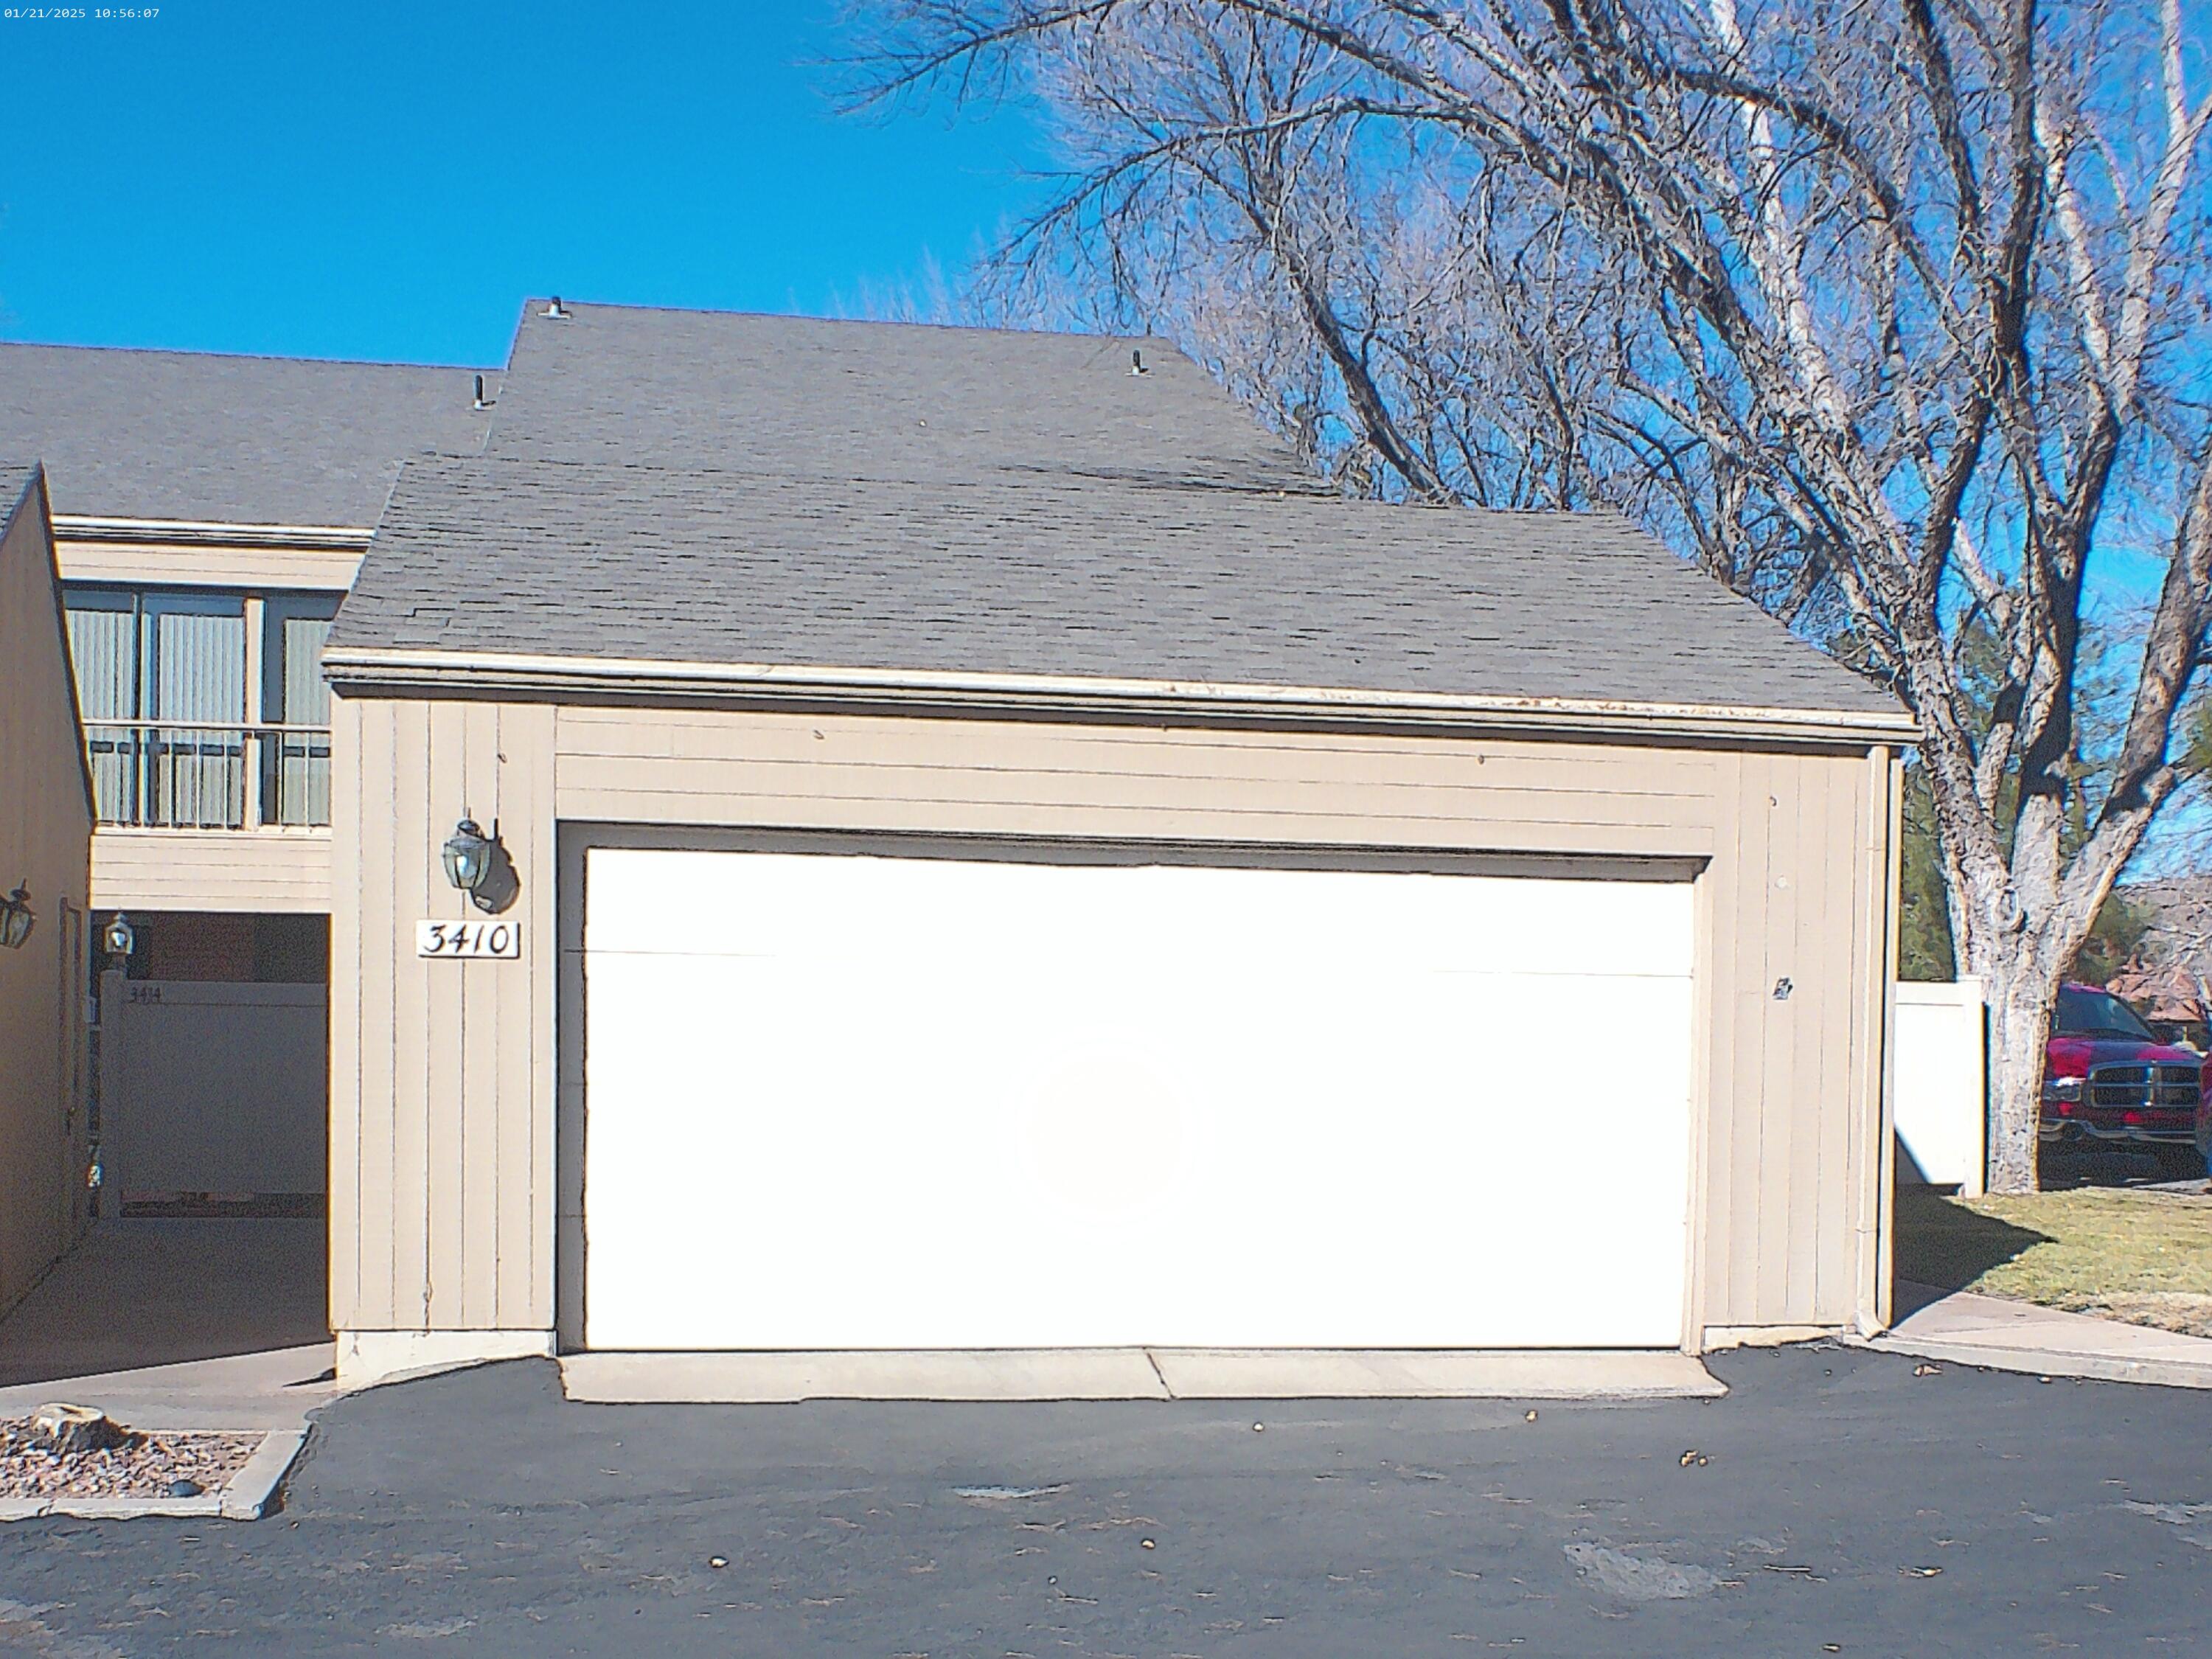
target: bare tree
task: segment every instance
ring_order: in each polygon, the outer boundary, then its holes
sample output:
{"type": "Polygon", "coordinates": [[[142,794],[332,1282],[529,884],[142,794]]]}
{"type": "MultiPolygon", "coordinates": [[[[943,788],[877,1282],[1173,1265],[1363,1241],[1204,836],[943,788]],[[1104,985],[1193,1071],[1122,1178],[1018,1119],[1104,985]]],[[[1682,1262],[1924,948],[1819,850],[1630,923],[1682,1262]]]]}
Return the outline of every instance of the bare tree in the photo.
{"type": "Polygon", "coordinates": [[[1990,984],[1995,1021],[1992,1185],[2032,1189],[2044,1034],[2057,989],[2120,871],[2189,774],[2170,750],[2212,620],[2212,454],[2203,139],[2212,106],[2180,0],[874,0],[862,9],[868,91],[987,98],[1011,82],[1048,109],[1069,159],[1062,190],[1000,262],[998,291],[1171,329],[1349,487],[1433,501],[1626,507],[1714,574],[1896,690],[1918,718],[1958,958],[1990,984]],[[2083,668],[2094,556],[2150,572],[2156,592],[2098,744],[2083,668]]]}

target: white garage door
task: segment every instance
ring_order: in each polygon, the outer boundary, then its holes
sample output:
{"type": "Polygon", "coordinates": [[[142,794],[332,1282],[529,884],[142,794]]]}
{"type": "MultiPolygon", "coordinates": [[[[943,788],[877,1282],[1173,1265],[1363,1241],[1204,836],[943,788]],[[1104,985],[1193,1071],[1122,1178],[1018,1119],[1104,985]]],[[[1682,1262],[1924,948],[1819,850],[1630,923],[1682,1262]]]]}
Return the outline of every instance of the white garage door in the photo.
{"type": "Polygon", "coordinates": [[[586,1342],[601,1349],[939,1348],[1133,1345],[1253,1347],[1674,1346],[1680,1340],[1685,1264],[1692,922],[1690,884],[1358,871],[1087,865],[808,854],[594,849],[586,872],[586,1342]]]}

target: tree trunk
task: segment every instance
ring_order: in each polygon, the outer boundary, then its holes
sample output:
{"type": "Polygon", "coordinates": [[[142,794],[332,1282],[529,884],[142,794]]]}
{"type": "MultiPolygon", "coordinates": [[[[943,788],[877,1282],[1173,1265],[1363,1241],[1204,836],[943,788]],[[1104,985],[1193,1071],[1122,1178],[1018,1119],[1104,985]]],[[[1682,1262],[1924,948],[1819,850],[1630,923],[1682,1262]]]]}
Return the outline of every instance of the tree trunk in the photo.
{"type": "Polygon", "coordinates": [[[2032,933],[2016,933],[1991,941],[1970,969],[1984,980],[1990,1016],[1990,1055],[1987,1185],[1992,1194],[2022,1194],[2038,1190],[2037,1152],[2045,1043],[2062,974],[2039,961],[2032,933]]]}

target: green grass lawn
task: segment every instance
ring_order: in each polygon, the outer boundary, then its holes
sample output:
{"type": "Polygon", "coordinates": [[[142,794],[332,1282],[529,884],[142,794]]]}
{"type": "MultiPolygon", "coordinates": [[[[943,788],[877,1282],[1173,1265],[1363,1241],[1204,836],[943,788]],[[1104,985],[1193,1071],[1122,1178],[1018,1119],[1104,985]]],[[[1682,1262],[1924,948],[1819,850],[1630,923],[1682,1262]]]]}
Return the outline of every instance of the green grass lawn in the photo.
{"type": "Polygon", "coordinates": [[[2153,1192],[2087,1188],[2022,1196],[1966,1200],[1940,1197],[1918,1188],[1900,1188],[1897,1200],[1895,1263],[1898,1278],[1943,1289],[1960,1289],[2113,1318],[2212,1338],[2212,1199],[2153,1192]]]}

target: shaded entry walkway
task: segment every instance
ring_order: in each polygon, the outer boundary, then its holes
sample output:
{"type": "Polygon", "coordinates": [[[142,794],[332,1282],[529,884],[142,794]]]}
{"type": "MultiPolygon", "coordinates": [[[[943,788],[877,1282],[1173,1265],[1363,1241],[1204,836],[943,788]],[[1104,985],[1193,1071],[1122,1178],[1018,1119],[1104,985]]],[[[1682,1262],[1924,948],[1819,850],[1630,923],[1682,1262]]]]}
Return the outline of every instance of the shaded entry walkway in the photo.
{"type": "Polygon", "coordinates": [[[101,1407],[125,1420],[152,1427],[279,1426],[297,1420],[330,1396],[325,1224],[313,1219],[103,1219],[0,1324],[0,1418],[17,1415],[57,1396],[101,1407]]]}

